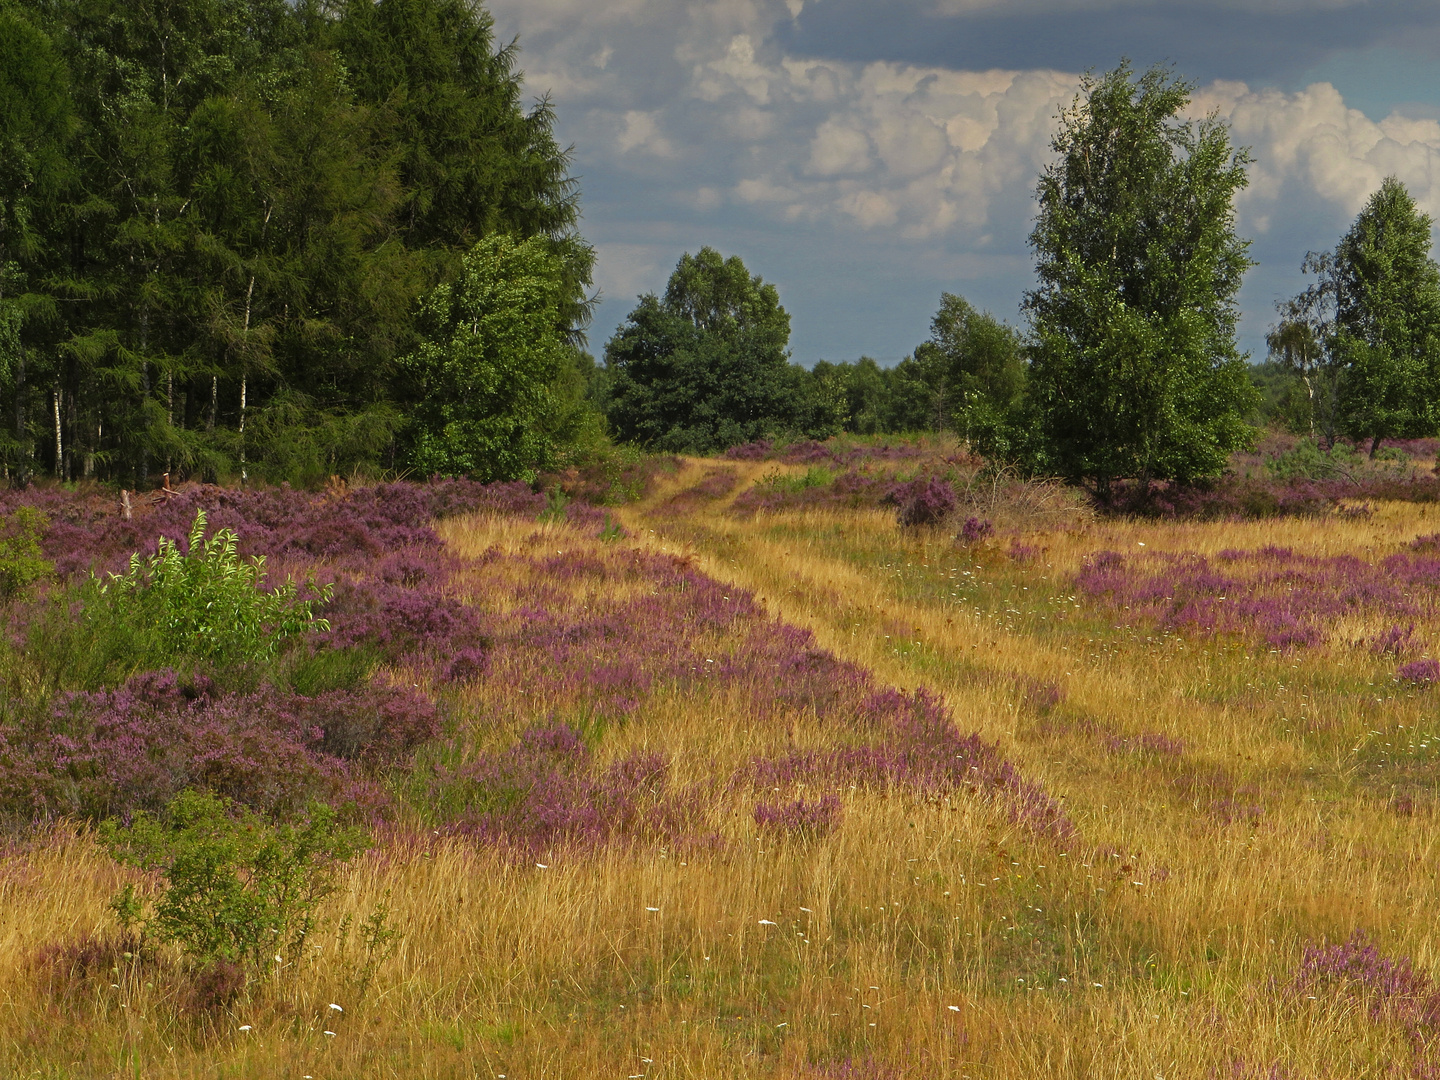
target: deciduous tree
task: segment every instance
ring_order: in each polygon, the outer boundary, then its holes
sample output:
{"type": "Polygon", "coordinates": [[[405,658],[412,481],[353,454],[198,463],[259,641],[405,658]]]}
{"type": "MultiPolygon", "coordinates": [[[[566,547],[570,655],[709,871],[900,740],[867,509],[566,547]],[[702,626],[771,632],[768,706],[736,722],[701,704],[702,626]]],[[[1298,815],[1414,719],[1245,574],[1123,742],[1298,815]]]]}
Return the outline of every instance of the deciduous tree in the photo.
{"type": "Polygon", "coordinates": [[[1235,296],[1249,260],[1234,227],[1233,198],[1246,184],[1247,153],[1232,149],[1226,126],[1213,117],[1198,122],[1181,119],[1193,87],[1158,67],[1137,76],[1126,63],[1103,76],[1087,75],[1052,144],[1058,158],[1042,173],[1037,192],[1039,211],[1031,239],[1040,285],[1025,298],[1033,333],[1029,399],[1033,466],[1106,490],[1116,478],[1191,480],[1216,474],[1253,435],[1244,418],[1254,394],[1235,343],[1235,296]]]}

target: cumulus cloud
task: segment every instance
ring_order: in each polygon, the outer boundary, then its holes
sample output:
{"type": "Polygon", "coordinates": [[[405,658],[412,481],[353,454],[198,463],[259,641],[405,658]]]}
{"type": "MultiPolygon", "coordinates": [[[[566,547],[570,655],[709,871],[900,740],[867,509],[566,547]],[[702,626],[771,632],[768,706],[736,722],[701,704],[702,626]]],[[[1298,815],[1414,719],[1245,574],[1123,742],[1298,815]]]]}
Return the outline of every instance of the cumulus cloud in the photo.
{"type": "MultiPolygon", "coordinates": [[[[786,246],[813,252],[827,274],[829,296],[872,290],[866,268],[883,262],[900,289],[906,266],[932,290],[945,274],[972,274],[982,289],[1008,290],[1012,306],[1029,283],[1025,255],[1036,176],[1048,161],[1057,115],[1079,88],[1077,73],[1052,70],[955,70],[931,64],[796,55],[785,48],[783,29],[815,5],[797,0],[719,0],[701,5],[654,0],[549,1],[501,0],[491,5],[500,34],[520,33],[527,88],[555,97],[562,137],[573,141],[586,199],[586,230],[600,251],[600,284],[612,298],[659,287],[681,249],[732,238],[787,258],[786,246]],[[853,263],[854,281],[840,280],[853,263]]],[[[1216,80],[1197,93],[1193,115],[1216,112],[1231,125],[1236,143],[1253,147],[1252,183],[1239,202],[1241,228],[1258,238],[1252,255],[1293,268],[1306,247],[1328,246],[1386,175],[1399,175],[1426,209],[1440,217],[1440,122],[1398,115],[1371,121],[1325,82],[1291,93],[1216,80]]],[[[1354,0],[1226,0],[1231,8],[1270,13],[1346,7],[1354,0]]],[[[1022,0],[1036,11],[1124,6],[1130,0],[1022,0]]],[[[934,10],[978,12],[993,0],[925,0],[934,10]]],[[[1256,319],[1267,320],[1272,297],[1265,296],[1256,319]]],[[[804,334],[805,314],[796,310],[797,334],[804,334]]]]}
{"type": "Polygon", "coordinates": [[[1230,123],[1236,143],[1252,146],[1251,188],[1240,200],[1244,211],[1267,218],[1286,194],[1298,190],[1313,199],[1323,200],[1348,216],[1353,216],[1388,175],[1400,178],[1425,210],[1440,217],[1440,122],[1393,115],[1377,123],[1346,104],[1338,91],[1328,83],[1316,83],[1297,93],[1250,89],[1246,84],[1219,82],[1197,93],[1192,111],[1198,114],[1214,111],[1230,123]]]}

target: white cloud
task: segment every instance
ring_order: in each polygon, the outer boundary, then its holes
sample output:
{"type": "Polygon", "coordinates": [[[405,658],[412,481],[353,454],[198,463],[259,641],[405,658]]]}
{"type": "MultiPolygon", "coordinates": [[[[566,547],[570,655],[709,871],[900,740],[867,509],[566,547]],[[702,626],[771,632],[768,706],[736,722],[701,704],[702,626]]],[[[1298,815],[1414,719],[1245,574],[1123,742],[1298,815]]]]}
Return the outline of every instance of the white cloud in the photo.
{"type": "MultiPolygon", "coordinates": [[[[660,287],[680,252],[703,243],[795,252],[828,287],[813,286],[815,295],[867,294],[869,268],[884,262],[896,289],[906,289],[907,268],[929,281],[974,282],[1016,301],[1030,282],[1025,242],[1031,226],[1035,179],[1048,160],[1057,114],[1077,92],[1078,74],[1046,70],[959,71],[928,65],[787,55],[778,32],[799,14],[801,0],[713,0],[681,5],[668,0],[496,0],[490,5],[501,41],[519,32],[528,93],[553,92],[562,140],[573,142],[585,197],[587,234],[597,239],[600,286],[613,299],[660,287]]],[[[1395,115],[1377,123],[1349,106],[1334,87],[1322,82],[1292,93],[1216,81],[1197,93],[1192,115],[1216,111],[1232,125],[1235,143],[1253,147],[1252,183],[1239,202],[1241,232],[1258,238],[1253,255],[1292,274],[1305,247],[1328,247],[1386,175],[1399,175],[1423,207],[1440,218],[1440,122],[1395,115]]],[[[1282,14],[1350,6],[1348,0],[1222,0],[1213,7],[1282,14]]],[[[1063,11],[1135,6],[1139,0],[1006,0],[1005,11],[1063,11]]],[[[978,11],[998,8],[1000,0],[911,0],[914,10],[978,11]]],[[[1272,296],[1262,296],[1256,318],[1268,324],[1272,296]]],[[[817,321],[843,322],[827,311],[817,321]]]]}
{"type": "Polygon", "coordinates": [[[1243,213],[1261,219],[1283,210],[1278,201],[1291,198],[1298,189],[1313,201],[1322,200],[1347,216],[1355,215],[1386,176],[1397,176],[1425,210],[1440,217],[1440,122],[1393,115],[1378,124],[1356,109],[1347,107],[1340,93],[1329,83],[1317,83],[1295,93],[1266,90],[1253,91],[1243,83],[1218,83],[1196,95],[1192,110],[1197,116],[1213,110],[1230,122],[1235,143],[1250,146],[1255,160],[1250,172],[1251,186],[1239,201],[1243,213]]]}

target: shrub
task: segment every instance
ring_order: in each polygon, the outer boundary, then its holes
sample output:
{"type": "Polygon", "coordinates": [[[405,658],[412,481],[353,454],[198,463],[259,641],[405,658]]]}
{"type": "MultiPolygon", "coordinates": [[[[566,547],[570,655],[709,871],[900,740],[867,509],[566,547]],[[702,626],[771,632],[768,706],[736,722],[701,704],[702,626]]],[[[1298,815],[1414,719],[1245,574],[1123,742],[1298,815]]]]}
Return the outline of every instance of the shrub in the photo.
{"type": "Polygon", "coordinates": [[[140,924],[164,943],[174,943],[190,960],[218,972],[224,964],[245,964],[257,969],[296,958],[315,925],[317,906],[334,891],[334,870],[366,847],[363,831],[338,825],[334,811],[324,805],[312,804],[307,820],[297,825],[275,825],[212,794],[186,790],[176,797],[158,817],[139,812],[128,827],[109,821],[102,828],[99,837],[113,859],[158,874],[163,882],[149,918],[143,916],[145,905],[131,884],[111,904],[123,923],[140,924]]]}
{"type": "Polygon", "coordinates": [[[31,507],[22,506],[15,509],[7,519],[0,519],[0,600],[8,600],[21,594],[33,584],[54,574],[54,565],[43,557],[40,540],[48,525],[48,518],[43,512],[31,507]]]}
{"type": "Polygon", "coordinates": [[[319,589],[314,598],[301,599],[292,578],[273,591],[264,590],[264,555],[242,560],[237,553],[237,535],[231,530],[219,530],[210,540],[205,538],[206,513],[198,509],[188,539],[188,554],[167,538],[160,538],[157,553],[147,558],[137,553],[131,556],[128,573],[112,576],[101,590],[119,621],[159,630],[161,647],[221,664],[273,659],[284,641],[313,630],[329,630],[329,622],[313,617],[314,604],[330,600],[330,586],[319,589]]]}
{"type": "Polygon", "coordinates": [[[994,530],[993,524],[988,520],[972,517],[966,519],[957,538],[967,545],[973,545],[993,534],[994,530]]]}
{"type": "Polygon", "coordinates": [[[1440,681],[1440,661],[1432,659],[1421,659],[1402,665],[1396,672],[1396,678],[1401,681],[1423,686],[1431,685],[1440,681]]]}
{"type": "Polygon", "coordinates": [[[763,829],[805,837],[822,837],[831,832],[840,823],[842,807],[839,797],[830,793],[816,800],[808,801],[802,798],[787,803],[777,804],[762,802],[756,805],[753,814],[756,825],[763,829]]]}
{"type": "Polygon", "coordinates": [[[932,477],[931,479],[914,481],[891,495],[900,507],[898,519],[900,525],[908,527],[939,525],[954,511],[956,504],[955,492],[950,483],[932,477]]]}

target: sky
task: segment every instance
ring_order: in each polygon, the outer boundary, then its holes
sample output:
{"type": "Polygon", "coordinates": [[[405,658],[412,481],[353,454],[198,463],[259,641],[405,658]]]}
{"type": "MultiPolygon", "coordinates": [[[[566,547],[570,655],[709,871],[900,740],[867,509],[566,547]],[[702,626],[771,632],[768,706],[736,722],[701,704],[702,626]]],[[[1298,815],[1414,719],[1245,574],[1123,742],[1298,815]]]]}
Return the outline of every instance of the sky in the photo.
{"type": "Polygon", "coordinates": [[[1431,0],[816,0],[490,0],[498,39],[518,38],[527,97],[549,96],[582,193],[582,232],[597,249],[596,285],[602,297],[588,336],[596,356],[643,292],[661,292],[680,255],[710,245],[776,285],[792,321],[792,357],[801,364],[870,356],[893,363],[925,339],[942,291],[953,292],[1017,325],[1034,270],[1027,239],[1033,223],[1036,178],[1048,161],[1058,112],[1073,100],[1082,72],[1110,70],[1125,56],[1139,69],[1164,62],[1196,86],[1191,114],[1218,113],[1253,157],[1248,188],[1237,198],[1237,226],[1256,263],[1240,291],[1239,345],[1261,360],[1276,301],[1304,287],[1299,265],[1306,251],[1332,248],[1385,176],[1398,175],[1424,210],[1440,219],[1440,5],[1431,0]]]}

